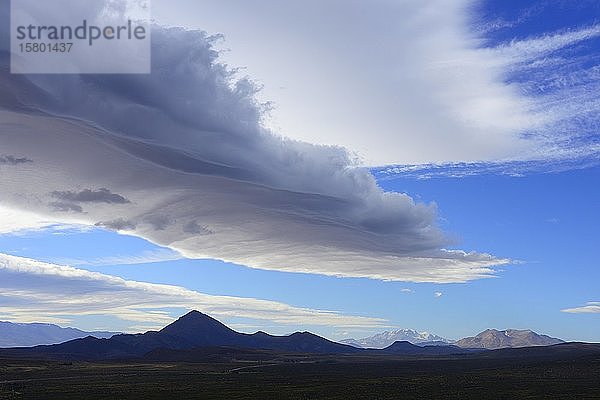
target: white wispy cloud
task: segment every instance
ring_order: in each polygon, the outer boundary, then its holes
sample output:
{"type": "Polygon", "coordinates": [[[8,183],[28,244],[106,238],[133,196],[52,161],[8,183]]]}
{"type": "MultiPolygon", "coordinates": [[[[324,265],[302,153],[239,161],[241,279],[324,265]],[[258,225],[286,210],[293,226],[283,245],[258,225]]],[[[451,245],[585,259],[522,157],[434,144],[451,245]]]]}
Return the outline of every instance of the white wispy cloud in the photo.
{"type": "Polygon", "coordinates": [[[509,141],[514,145],[509,151],[497,157],[481,157],[476,160],[463,159],[456,162],[421,162],[381,168],[387,176],[399,175],[426,178],[434,176],[459,177],[485,173],[512,175],[520,175],[539,171],[552,172],[589,167],[598,164],[600,148],[597,142],[600,124],[597,111],[600,106],[600,69],[597,51],[592,49],[582,53],[577,47],[593,46],[600,36],[600,25],[594,24],[512,41],[491,47],[473,47],[470,51],[449,60],[434,63],[435,69],[441,73],[449,73],[453,70],[464,71],[475,74],[487,71],[485,76],[493,77],[490,82],[499,85],[515,97],[503,99],[498,96],[467,85],[462,96],[471,96],[448,107],[465,121],[471,121],[483,127],[481,121],[473,120],[472,115],[480,116],[505,134],[512,131],[514,135],[509,141]],[[498,106],[505,104],[505,111],[509,114],[511,106],[520,108],[520,112],[508,118],[505,126],[496,125],[498,106]]]}
{"type": "Polygon", "coordinates": [[[0,203],[0,234],[24,232],[30,230],[40,230],[53,225],[52,219],[50,218],[27,211],[13,208],[14,207],[8,207],[0,203]]]}
{"type": "Polygon", "coordinates": [[[561,310],[562,312],[580,314],[584,314],[588,313],[595,314],[600,314],[600,302],[588,302],[586,305],[578,307],[573,308],[569,308],[561,310]]]}
{"type": "Polygon", "coordinates": [[[527,174],[557,172],[589,168],[597,164],[597,160],[592,158],[583,159],[579,158],[575,159],[564,158],[562,159],[557,159],[522,161],[510,161],[463,163],[428,164],[416,165],[405,165],[389,166],[373,170],[380,181],[396,179],[399,174],[404,178],[423,179],[428,179],[436,177],[443,177],[458,178],[481,175],[523,176],[527,174]]]}
{"type": "Polygon", "coordinates": [[[600,24],[578,29],[574,29],[569,31],[549,34],[524,40],[514,40],[506,44],[503,44],[493,48],[483,50],[499,55],[501,60],[508,65],[512,65],[516,64],[540,59],[547,56],[551,53],[564,48],[568,46],[600,36],[600,24]]]}
{"type": "Polygon", "coordinates": [[[145,329],[161,327],[173,321],[173,316],[161,309],[170,308],[198,309],[218,318],[231,317],[246,318],[281,326],[331,326],[343,328],[377,328],[385,325],[385,319],[347,315],[332,311],[295,307],[279,302],[248,298],[209,295],[177,286],[134,281],[66,266],[51,264],[29,259],[0,254],[0,319],[24,322],[34,321],[67,323],[77,316],[90,315],[112,316],[129,323],[130,329],[143,325],[145,329]]]}
{"type": "Polygon", "coordinates": [[[516,84],[527,97],[531,99],[531,110],[537,117],[537,122],[522,132],[530,137],[535,146],[527,151],[512,157],[513,160],[548,160],[559,164],[564,161],[576,160],[585,162],[586,158],[597,159],[599,148],[594,138],[598,136],[598,128],[600,121],[596,112],[600,103],[599,89],[600,85],[600,76],[598,72],[597,53],[593,50],[583,53],[577,52],[576,46],[588,44],[600,37],[600,25],[596,24],[587,27],[575,28],[556,33],[549,33],[539,37],[513,41],[484,51],[496,54],[504,64],[506,79],[511,80],[514,75],[518,78],[516,84]]]}
{"type": "Polygon", "coordinates": [[[144,264],[179,260],[183,258],[179,253],[169,249],[157,249],[153,250],[143,251],[142,253],[133,255],[120,255],[96,258],[88,259],[71,259],[69,258],[53,260],[54,263],[63,264],[78,266],[99,266],[122,265],[129,265],[144,264]]]}

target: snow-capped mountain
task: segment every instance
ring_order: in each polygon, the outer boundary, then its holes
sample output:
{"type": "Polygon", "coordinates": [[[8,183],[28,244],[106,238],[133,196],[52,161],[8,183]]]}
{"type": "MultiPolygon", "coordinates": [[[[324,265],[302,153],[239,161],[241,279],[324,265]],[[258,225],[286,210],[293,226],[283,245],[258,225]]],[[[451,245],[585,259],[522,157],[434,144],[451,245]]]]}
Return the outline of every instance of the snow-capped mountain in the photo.
{"type": "Polygon", "coordinates": [[[373,336],[361,339],[346,339],[339,342],[341,343],[361,348],[385,348],[397,341],[407,341],[413,344],[419,344],[427,342],[440,342],[451,343],[453,342],[437,335],[426,332],[421,332],[411,329],[396,329],[398,330],[386,331],[373,336]]]}

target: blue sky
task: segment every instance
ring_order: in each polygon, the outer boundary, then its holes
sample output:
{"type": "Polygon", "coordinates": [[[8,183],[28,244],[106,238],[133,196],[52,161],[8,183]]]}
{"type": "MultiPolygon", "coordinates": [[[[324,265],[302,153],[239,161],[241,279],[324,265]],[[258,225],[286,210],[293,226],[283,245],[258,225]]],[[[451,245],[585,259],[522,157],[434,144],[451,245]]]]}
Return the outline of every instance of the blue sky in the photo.
{"type": "Polygon", "coordinates": [[[153,72],[149,77],[105,76],[1,76],[19,95],[0,109],[0,320],[54,322],[86,329],[138,331],[162,326],[188,309],[197,307],[238,329],[282,334],[309,329],[332,339],[367,336],[390,328],[414,328],[457,340],[489,328],[529,329],[568,340],[600,341],[600,279],[596,251],[600,243],[600,150],[598,139],[600,100],[600,5],[594,1],[444,1],[428,6],[420,2],[311,1],[295,4],[274,1],[154,1],[152,13],[158,24],[187,27],[187,31],[157,27],[153,33],[153,72]],[[46,114],[25,112],[18,104],[32,106],[46,114]]]}
{"type": "MultiPolygon", "coordinates": [[[[102,265],[77,265],[81,268],[135,280],[176,285],[211,294],[263,298],[303,307],[337,310],[352,314],[375,315],[389,320],[391,325],[432,331],[450,338],[459,338],[491,327],[533,329],[567,339],[599,341],[600,322],[596,315],[564,313],[560,310],[583,304],[597,297],[600,272],[597,267],[597,256],[600,196],[593,183],[598,181],[600,169],[596,167],[559,173],[533,174],[521,177],[485,175],[462,178],[405,179],[398,177],[379,181],[386,190],[406,192],[425,202],[436,201],[444,228],[454,233],[462,248],[480,249],[521,261],[505,268],[496,277],[463,284],[422,284],[328,277],[263,271],[210,260],[184,260],[128,265],[111,265],[107,257],[143,255],[161,249],[137,238],[118,235],[104,230],[44,232],[1,237],[0,244],[7,253],[51,262],[66,263],[65,253],[72,259],[89,260],[102,265]],[[438,291],[444,294],[437,299],[433,294],[438,291]]],[[[283,334],[291,329],[265,323],[248,326],[233,317],[242,330],[264,329],[283,334]]],[[[111,321],[112,325],[103,325],[92,319],[78,321],[89,329],[118,326],[118,321],[111,321]]],[[[315,327],[322,334],[335,338],[343,338],[344,330],[315,327]]],[[[173,309],[174,316],[182,310],[173,309]]]]}

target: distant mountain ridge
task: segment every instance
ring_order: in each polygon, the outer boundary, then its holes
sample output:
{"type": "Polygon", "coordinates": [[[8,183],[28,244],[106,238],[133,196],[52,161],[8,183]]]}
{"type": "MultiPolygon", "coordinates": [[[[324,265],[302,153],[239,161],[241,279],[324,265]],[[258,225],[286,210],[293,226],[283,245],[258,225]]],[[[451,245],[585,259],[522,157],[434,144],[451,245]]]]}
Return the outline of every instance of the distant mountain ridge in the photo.
{"type": "MultiPolygon", "coordinates": [[[[273,336],[261,331],[251,334],[237,332],[211,317],[198,311],[192,311],[158,331],[151,331],[141,334],[118,334],[108,338],[99,339],[91,336],[72,340],[59,344],[28,347],[0,349],[0,357],[72,360],[126,360],[130,359],[181,360],[193,361],[210,357],[235,359],[237,353],[245,357],[254,357],[267,358],[274,354],[322,354],[346,356],[359,355],[367,356],[438,357],[447,355],[469,357],[478,353],[490,353],[503,350],[488,350],[485,346],[496,348],[513,346],[518,347],[527,345],[542,346],[564,342],[560,340],[528,331],[509,330],[505,331],[488,330],[473,338],[466,338],[459,341],[464,347],[460,347],[455,344],[439,341],[432,341],[413,344],[407,341],[395,341],[390,345],[382,349],[364,349],[334,342],[309,332],[298,332],[285,336],[273,336]]],[[[536,354],[527,349],[523,349],[523,354],[536,354]]],[[[425,339],[433,336],[422,334],[418,337],[425,339]]],[[[556,353],[563,350],[552,350],[556,353]]]]}
{"type": "Polygon", "coordinates": [[[48,345],[62,343],[71,340],[91,336],[98,338],[108,338],[118,333],[110,332],[100,331],[88,332],[73,328],[64,328],[57,325],[44,323],[16,323],[0,321],[0,348],[17,347],[29,347],[39,345],[48,345]]]}
{"type": "Polygon", "coordinates": [[[563,340],[544,335],[538,334],[530,330],[521,330],[509,329],[500,331],[495,329],[488,329],[473,337],[469,337],[458,340],[455,344],[462,348],[477,348],[493,350],[496,349],[541,346],[546,346],[564,343],[563,340]]]}
{"type": "Polygon", "coordinates": [[[467,337],[456,341],[452,341],[436,335],[425,332],[420,332],[410,329],[396,329],[398,330],[387,331],[362,339],[346,339],[339,342],[341,343],[353,346],[357,348],[385,349],[397,342],[407,342],[421,347],[444,346],[449,346],[453,345],[460,348],[473,349],[485,349],[492,350],[496,349],[541,346],[546,346],[563,343],[563,340],[536,333],[530,330],[524,330],[508,329],[504,330],[488,329],[472,337],[467,337]]]}
{"type": "Polygon", "coordinates": [[[350,355],[357,354],[374,355],[437,356],[451,354],[466,354],[471,351],[454,346],[419,346],[403,341],[397,341],[384,349],[360,349],[332,341],[308,332],[296,332],[287,336],[275,336],[262,332],[251,334],[237,332],[211,317],[193,310],[159,331],[151,331],[141,334],[119,334],[107,339],[99,339],[91,336],[73,340],[60,344],[0,350],[2,356],[45,359],[96,360],[134,359],[193,360],[197,357],[219,354],[260,354],[264,352],[310,354],[350,355]]]}
{"type": "Polygon", "coordinates": [[[390,346],[396,342],[408,342],[412,344],[433,343],[439,346],[440,342],[449,344],[453,342],[437,335],[426,332],[421,332],[411,329],[396,329],[398,330],[387,331],[368,337],[360,339],[346,339],[339,342],[341,343],[353,346],[359,348],[367,348],[382,349],[390,346]]]}
{"type": "Polygon", "coordinates": [[[245,349],[260,349],[301,353],[331,354],[354,353],[360,350],[353,347],[333,342],[308,332],[297,332],[287,336],[275,336],[260,332],[249,334],[236,332],[220,322],[205,314],[193,310],[159,331],[151,331],[141,334],[119,334],[107,339],[100,339],[93,337],[72,340],[61,344],[46,346],[40,346],[24,349],[5,349],[2,354],[30,357],[42,357],[93,360],[139,358],[158,349],[181,350],[215,347],[227,347],[245,349]]]}

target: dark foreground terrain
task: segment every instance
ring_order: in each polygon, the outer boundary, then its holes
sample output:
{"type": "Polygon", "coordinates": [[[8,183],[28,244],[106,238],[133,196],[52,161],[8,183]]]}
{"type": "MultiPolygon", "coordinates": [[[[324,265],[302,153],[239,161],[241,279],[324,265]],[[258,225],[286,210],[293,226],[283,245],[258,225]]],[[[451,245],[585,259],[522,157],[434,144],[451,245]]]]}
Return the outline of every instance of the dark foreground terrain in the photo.
{"type": "Polygon", "coordinates": [[[236,332],[208,315],[193,310],[161,330],[132,335],[116,335],[109,339],[82,338],[55,345],[24,348],[0,349],[0,399],[318,399],[512,399],[600,399],[600,344],[562,343],[550,346],[482,350],[465,349],[455,346],[416,346],[406,342],[397,342],[382,350],[360,349],[333,342],[308,332],[298,332],[285,336],[274,336],[261,332],[250,334],[236,332]]]}
{"type": "Polygon", "coordinates": [[[524,360],[517,358],[454,358],[424,359],[376,358],[349,356],[277,356],[266,354],[249,354],[236,358],[220,354],[211,362],[138,361],[134,362],[73,362],[0,359],[0,399],[292,399],[519,399],[600,399],[600,356],[596,355],[554,360],[524,360]]]}

